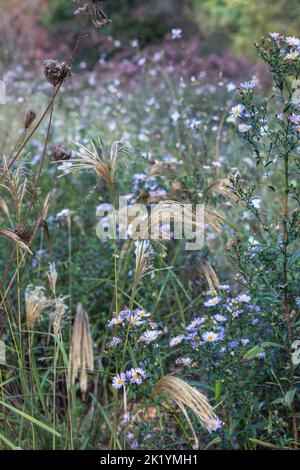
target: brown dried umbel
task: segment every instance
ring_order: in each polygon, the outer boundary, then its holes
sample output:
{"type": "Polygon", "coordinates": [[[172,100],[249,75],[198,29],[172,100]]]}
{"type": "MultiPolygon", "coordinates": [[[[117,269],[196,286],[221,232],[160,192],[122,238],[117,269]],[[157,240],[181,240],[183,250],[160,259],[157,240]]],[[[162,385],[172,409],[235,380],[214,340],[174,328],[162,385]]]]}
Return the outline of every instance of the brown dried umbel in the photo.
{"type": "Polygon", "coordinates": [[[100,4],[101,4],[108,0],[90,0],[89,2],[85,3],[74,12],[75,15],[90,15],[92,19],[92,21],[96,29],[99,29],[108,25],[112,23],[112,22],[107,16],[100,6],[100,4]]]}
{"type": "Polygon", "coordinates": [[[49,83],[53,85],[54,87],[61,83],[64,79],[70,76],[70,67],[64,62],[60,63],[56,60],[51,59],[44,61],[44,74],[49,83]]]}
{"type": "Polygon", "coordinates": [[[31,240],[32,232],[30,228],[24,224],[18,224],[14,227],[13,231],[21,240],[27,243],[31,240]]]}
{"type": "Polygon", "coordinates": [[[61,145],[57,145],[53,148],[52,153],[53,157],[55,161],[66,161],[70,159],[72,155],[72,151],[65,148],[65,147],[61,145]]]}
{"type": "Polygon", "coordinates": [[[24,123],[24,128],[27,129],[29,128],[36,118],[36,114],[35,112],[30,110],[30,111],[27,112],[24,123]]]}

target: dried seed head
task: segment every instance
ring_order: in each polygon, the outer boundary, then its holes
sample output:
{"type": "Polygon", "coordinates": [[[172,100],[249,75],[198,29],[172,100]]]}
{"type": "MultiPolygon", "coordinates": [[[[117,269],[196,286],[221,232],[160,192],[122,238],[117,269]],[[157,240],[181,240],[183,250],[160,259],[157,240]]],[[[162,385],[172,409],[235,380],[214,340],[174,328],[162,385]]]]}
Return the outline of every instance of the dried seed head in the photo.
{"type": "Polygon", "coordinates": [[[59,336],[61,334],[62,324],[65,315],[68,309],[67,305],[65,303],[65,297],[58,297],[55,301],[55,309],[53,315],[53,331],[55,336],[59,336]]]}
{"type": "Polygon", "coordinates": [[[79,143],[77,144],[78,148],[78,153],[77,157],[73,159],[73,164],[70,170],[72,172],[77,172],[86,169],[93,169],[99,177],[104,179],[111,190],[113,188],[115,179],[115,174],[117,167],[126,168],[126,157],[130,151],[130,147],[127,141],[124,139],[117,141],[112,144],[109,157],[105,156],[102,144],[99,138],[95,144],[92,140],[91,143],[91,149],[79,143]]]}
{"type": "Polygon", "coordinates": [[[60,63],[56,60],[50,59],[51,60],[46,60],[44,63],[44,74],[49,83],[53,85],[54,87],[60,83],[66,78],[71,75],[70,74],[70,67],[64,62],[60,63]]]}
{"type": "Polygon", "coordinates": [[[88,314],[80,302],[77,306],[77,311],[73,327],[69,358],[69,381],[68,379],[69,386],[74,384],[80,372],[80,389],[83,394],[87,391],[87,369],[93,371],[94,369],[93,342],[90,330],[88,314]]]}
{"type": "Polygon", "coordinates": [[[25,296],[26,316],[28,328],[29,330],[33,330],[35,323],[40,317],[44,310],[48,308],[52,305],[52,300],[47,299],[44,293],[44,288],[39,286],[34,288],[31,284],[26,288],[25,296]]]}
{"type": "Polygon", "coordinates": [[[136,251],[135,249],[136,259],[135,273],[134,282],[136,287],[142,278],[146,275],[152,272],[153,268],[152,262],[154,257],[154,253],[151,246],[150,242],[147,240],[140,240],[136,242],[136,251]]]}
{"type": "Polygon", "coordinates": [[[17,224],[14,228],[14,233],[23,241],[28,243],[31,239],[32,233],[31,229],[24,224],[17,224]]]}
{"type": "Polygon", "coordinates": [[[215,271],[209,263],[205,262],[200,262],[198,265],[207,281],[210,290],[215,296],[217,293],[217,289],[219,289],[219,285],[220,285],[218,277],[215,271]]]}
{"type": "Polygon", "coordinates": [[[57,274],[55,263],[49,263],[49,269],[47,273],[47,277],[48,277],[50,288],[53,294],[55,295],[56,293],[56,284],[58,276],[58,272],[57,274]]]}
{"type": "Polygon", "coordinates": [[[27,129],[29,128],[36,118],[36,113],[33,111],[28,111],[25,118],[24,124],[24,128],[27,129]]]}
{"type": "Polygon", "coordinates": [[[0,227],[0,236],[3,236],[7,238],[17,244],[18,246],[31,254],[33,254],[32,253],[26,243],[14,232],[0,227]]]}
{"type": "Polygon", "coordinates": [[[72,155],[72,151],[67,149],[61,145],[58,145],[53,148],[52,154],[55,161],[66,161],[70,159],[72,155]]]}
{"type": "Polygon", "coordinates": [[[190,419],[187,412],[187,408],[191,410],[195,415],[204,428],[206,428],[210,433],[212,421],[218,419],[213,410],[206,397],[193,387],[184,381],[171,375],[167,375],[160,379],[156,384],[154,391],[154,395],[157,396],[161,395],[175,402],[183,413],[193,433],[196,445],[198,444],[198,440],[190,419]]]}
{"type": "Polygon", "coordinates": [[[104,27],[112,23],[112,21],[108,18],[106,14],[100,7],[100,5],[106,1],[108,0],[90,0],[89,2],[85,3],[80,7],[75,10],[74,14],[77,15],[90,15],[93,23],[96,29],[99,29],[104,27]]]}

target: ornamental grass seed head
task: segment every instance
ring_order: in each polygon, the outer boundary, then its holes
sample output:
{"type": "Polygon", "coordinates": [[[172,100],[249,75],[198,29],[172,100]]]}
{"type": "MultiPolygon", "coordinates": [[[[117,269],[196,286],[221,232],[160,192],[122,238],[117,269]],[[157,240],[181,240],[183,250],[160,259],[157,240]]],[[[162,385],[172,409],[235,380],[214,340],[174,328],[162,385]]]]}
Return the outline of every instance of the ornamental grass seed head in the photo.
{"type": "Polygon", "coordinates": [[[69,385],[74,385],[77,377],[80,379],[80,388],[82,393],[85,394],[87,390],[87,370],[94,371],[94,366],[93,343],[90,328],[88,314],[80,302],[77,306],[77,310],[73,327],[69,357],[69,377],[68,381],[69,385]]]}
{"type": "Polygon", "coordinates": [[[30,284],[26,289],[25,295],[25,299],[26,317],[28,329],[32,331],[34,328],[36,321],[40,319],[44,311],[53,305],[53,301],[47,298],[44,292],[44,288],[40,286],[34,287],[30,284]]]}
{"type": "Polygon", "coordinates": [[[156,383],[154,391],[154,396],[163,396],[176,403],[184,415],[193,433],[196,445],[198,445],[198,439],[188,415],[188,409],[192,411],[202,426],[211,433],[212,430],[211,425],[218,419],[207,399],[204,395],[199,392],[196,388],[191,386],[186,382],[178,378],[171,375],[168,375],[163,377],[156,383]]]}

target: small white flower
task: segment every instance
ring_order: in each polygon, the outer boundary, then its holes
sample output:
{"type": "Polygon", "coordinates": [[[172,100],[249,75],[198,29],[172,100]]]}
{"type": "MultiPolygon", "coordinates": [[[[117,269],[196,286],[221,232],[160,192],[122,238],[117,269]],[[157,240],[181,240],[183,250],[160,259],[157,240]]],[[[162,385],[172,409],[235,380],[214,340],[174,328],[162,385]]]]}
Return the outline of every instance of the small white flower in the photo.
{"type": "Polygon", "coordinates": [[[115,317],[108,321],[108,327],[117,326],[121,324],[122,324],[123,320],[124,319],[120,316],[116,316],[118,317],[115,317]]]}
{"type": "Polygon", "coordinates": [[[250,131],[252,127],[251,125],[247,124],[239,124],[238,129],[241,133],[246,133],[250,131]]]}
{"type": "Polygon", "coordinates": [[[206,342],[214,342],[218,340],[219,339],[219,335],[216,333],[211,331],[209,332],[205,332],[203,335],[203,340],[206,342]]]}
{"type": "Polygon", "coordinates": [[[56,214],[56,218],[58,219],[62,219],[66,218],[65,219],[69,218],[72,214],[72,213],[73,212],[68,209],[63,209],[62,211],[56,214]]]}
{"type": "Polygon", "coordinates": [[[182,36],[182,30],[178,28],[173,28],[171,32],[171,36],[173,40],[180,39],[182,36]]]}
{"type": "Polygon", "coordinates": [[[146,372],[141,368],[132,368],[131,370],[126,373],[126,374],[128,377],[130,382],[133,383],[140,385],[145,379],[147,376],[146,372]]]}
{"type": "Polygon", "coordinates": [[[176,110],[171,113],[171,118],[174,123],[178,123],[176,122],[178,121],[180,117],[180,113],[176,110]]]}
{"type": "Polygon", "coordinates": [[[124,373],[119,373],[121,374],[117,374],[113,379],[112,384],[113,388],[118,389],[119,389],[125,386],[126,381],[126,377],[124,373]]]}
{"type": "Polygon", "coordinates": [[[170,341],[170,346],[172,347],[176,346],[181,343],[184,337],[183,335],[178,335],[180,336],[173,337],[170,341]]]}
{"type": "Polygon", "coordinates": [[[141,340],[146,343],[148,344],[156,340],[160,334],[161,333],[157,330],[149,330],[145,332],[144,332],[142,336],[141,335],[141,340]]]}
{"type": "Polygon", "coordinates": [[[235,119],[239,118],[244,115],[245,109],[244,105],[240,104],[239,104],[235,106],[233,106],[230,110],[230,114],[229,112],[230,117],[235,119]]]}
{"type": "Polygon", "coordinates": [[[285,55],[285,58],[290,61],[296,61],[298,59],[299,55],[299,51],[295,50],[296,51],[293,51],[285,55]]]}
{"type": "Polygon", "coordinates": [[[214,419],[212,419],[208,425],[209,432],[210,431],[215,431],[221,428],[222,426],[222,421],[218,418],[214,419]]]}
{"type": "Polygon", "coordinates": [[[295,37],[286,37],[285,40],[289,46],[294,47],[299,47],[300,45],[300,39],[295,37]]]}
{"type": "Polygon", "coordinates": [[[64,174],[68,174],[71,173],[72,168],[73,164],[70,162],[64,161],[66,162],[64,162],[57,167],[58,169],[59,170],[64,172],[64,174]]]}

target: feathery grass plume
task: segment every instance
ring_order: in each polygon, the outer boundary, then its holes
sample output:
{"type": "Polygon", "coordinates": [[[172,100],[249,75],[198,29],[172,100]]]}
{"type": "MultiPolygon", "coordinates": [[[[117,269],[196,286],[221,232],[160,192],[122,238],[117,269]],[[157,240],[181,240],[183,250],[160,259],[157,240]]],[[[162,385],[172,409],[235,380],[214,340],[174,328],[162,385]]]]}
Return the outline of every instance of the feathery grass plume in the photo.
{"type": "Polygon", "coordinates": [[[222,223],[224,223],[224,218],[222,214],[211,208],[205,205],[204,210],[204,219],[205,223],[218,233],[221,233],[222,223]]]}
{"type": "Polygon", "coordinates": [[[148,177],[161,176],[165,176],[169,178],[170,179],[174,179],[177,173],[176,172],[174,168],[168,163],[159,161],[155,161],[153,165],[151,166],[148,177]]]}
{"type": "Polygon", "coordinates": [[[80,302],[77,306],[76,316],[73,327],[71,343],[69,355],[69,378],[68,380],[69,386],[74,385],[75,381],[78,376],[80,377],[80,388],[82,393],[85,394],[87,390],[87,369],[93,371],[94,369],[93,342],[90,330],[88,314],[80,302]]]}
{"type": "Polygon", "coordinates": [[[151,244],[148,240],[141,240],[136,242],[136,248],[135,252],[136,256],[135,271],[135,277],[134,281],[136,286],[144,276],[148,274],[153,270],[153,266],[152,261],[154,257],[154,253],[152,249],[151,244]]]}
{"type": "Polygon", "coordinates": [[[70,171],[75,172],[86,169],[93,169],[99,177],[105,180],[110,189],[113,189],[116,169],[119,167],[126,168],[126,162],[124,158],[128,155],[130,148],[128,142],[124,139],[117,141],[112,144],[109,158],[105,157],[103,147],[100,139],[97,139],[97,143],[91,142],[91,149],[79,143],[76,144],[79,150],[77,157],[72,160],[73,165],[70,171]]]}
{"type": "Polygon", "coordinates": [[[22,249],[28,252],[32,255],[33,254],[32,252],[25,242],[13,231],[2,228],[0,228],[0,235],[1,235],[11,240],[15,243],[22,249]]]}
{"type": "Polygon", "coordinates": [[[5,200],[1,197],[0,198],[0,209],[6,214],[8,218],[10,217],[10,213],[9,208],[5,200]]]}
{"type": "Polygon", "coordinates": [[[55,308],[54,312],[52,316],[53,320],[53,331],[55,336],[59,336],[61,334],[62,324],[63,320],[68,309],[68,307],[65,303],[65,301],[66,297],[58,297],[55,301],[55,308]]]}
{"type": "MultiPolygon", "coordinates": [[[[167,222],[174,222],[174,226],[175,228],[177,223],[179,228],[183,226],[189,230],[200,231],[204,231],[204,225],[203,221],[196,219],[196,214],[182,203],[177,201],[171,200],[166,200],[159,203],[153,208],[151,212],[150,229],[151,235],[156,234],[160,229],[162,239],[168,239],[168,234],[161,229],[163,224],[167,222]]],[[[156,241],[155,239],[156,237],[154,236],[152,241],[156,241]]]]}
{"type": "Polygon", "coordinates": [[[207,189],[207,194],[218,194],[223,196],[230,200],[230,201],[237,202],[238,200],[237,196],[234,194],[231,183],[230,183],[229,179],[223,178],[224,179],[219,179],[213,182],[207,189]]]}
{"type": "Polygon", "coordinates": [[[48,279],[50,288],[53,294],[56,295],[56,286],[58,275],[56,268],[55,262],[51,263],[49,261],[49,268],[47,273],[47,277],[48,279]]]}
{"type": "Polygon", "coordinates": [[[44,311],[53,305],[53,301],[45,296],[44,292],[44,288],[40,286],[34,287],[30,285],[26,287],[25,297],[26,317],[27,321],[28,329],[32,331],[36,322],[41,316],[44,311]]]}
{"type": "Polygon", "coordinates": [[[154,396],[164,396],[176,403],[186,418],[188,423],[191,428],[196,444],[198,444],[198,440],[190,419],[188,415],[187,409],[190,409],[204,428],[210,432],[211,432],[210,426],[213,420],[218,419],[207,399],[204,395],[199,392],[196,388],[191,386],[184,381],[171,375],[167,375],[163,377],[156,383],[154,391],[154,396]]]}
{"type": "Polygon", "coordinates": [[[209,288],[214,295],[216,294],[219,287],[219,280],[217,275],[211,265],[205,262],[201,262],[198,266],[199,266],[203,273],[206,279],[209,286],[209,288]]]}
{"type": "Polygon", "coordinates": [[[18,164],[16,168],[12,169],[7,162],[5,156],[4,159],[3,176],[4,174],[3,183],[0,184],[0,186],[7,190],[12,198],[16,211],[17,218],[18,220],[21,211],[22,205],[25,195],[32,192],[33,184],[33,176],[32,172],[28,169],[28,163],[26,160],[18,164]]]}

